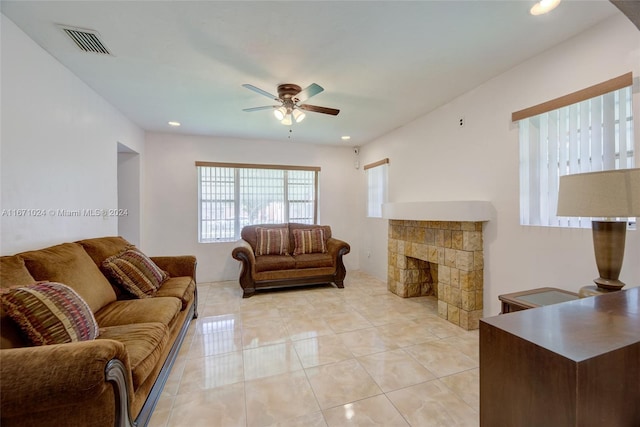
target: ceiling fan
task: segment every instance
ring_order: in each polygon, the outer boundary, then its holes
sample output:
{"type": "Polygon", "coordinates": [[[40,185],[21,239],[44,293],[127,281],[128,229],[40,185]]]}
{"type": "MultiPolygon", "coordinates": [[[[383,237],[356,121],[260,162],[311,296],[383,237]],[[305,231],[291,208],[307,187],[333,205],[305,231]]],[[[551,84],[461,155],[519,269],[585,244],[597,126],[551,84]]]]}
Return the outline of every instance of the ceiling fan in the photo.
{"type": "Polygon", "coordinates": [[[301,103],[325,90],[317,84],[313,83],[304,89],[295,84],[286,83],[281,84],[277,87],[278,97],[251,84],[243,84],[242,86],[248,89],[270,98],[280,103],[279,105],[265,106],[242,109],[243,111],[248,112],[270,109],[273,109],[275,117],[285,125],[291,125],[294,121],[297,123],[301,122],[305,117],[304,111],[316,112],[336,116],[341,111],[337,109],[301,103]]]}

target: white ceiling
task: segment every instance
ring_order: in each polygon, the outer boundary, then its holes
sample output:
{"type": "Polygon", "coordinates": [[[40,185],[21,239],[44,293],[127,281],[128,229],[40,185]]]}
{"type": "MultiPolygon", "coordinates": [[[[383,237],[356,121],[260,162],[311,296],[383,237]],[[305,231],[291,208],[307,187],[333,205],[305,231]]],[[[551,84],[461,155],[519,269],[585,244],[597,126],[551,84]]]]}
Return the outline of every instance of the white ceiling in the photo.
{"type": "Polygon", "coordinates": [[[350,145],[360,145],[407,123],[535,55],[620,12],[607,1],[564,1],[548,15],[535,17],[527,13],[534,0],[488,1],[57,1],[1,1],[1,12],[80,78],[145,130],[234,137],[339,144],[341,135],[351,135],[350,145]],[[306,120],[290,129],[280,124],[269,110],[247,113],[241,109],[274,104],[269,99],[240,86],[247,82],[274,94],[279,83],[295,83],[303,87],[315,82],[326,89],[307,103],[341,109],[337,117],[308,112],[306,120]],[[55,24],[63,24],[97,31],[114,56],[82,53],[55,24]],[[171,119],[183,123],[177,130],[166,125],[171,119]]]}

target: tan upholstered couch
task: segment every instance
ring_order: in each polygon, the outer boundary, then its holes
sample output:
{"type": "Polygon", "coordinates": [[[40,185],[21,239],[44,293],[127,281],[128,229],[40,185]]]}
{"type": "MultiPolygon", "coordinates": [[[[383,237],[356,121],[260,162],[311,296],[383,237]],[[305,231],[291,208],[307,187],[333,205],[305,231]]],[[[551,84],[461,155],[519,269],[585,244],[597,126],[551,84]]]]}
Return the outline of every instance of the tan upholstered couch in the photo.
{"type": "Polygon", "coordinates": [[[2,426],[83,426],[120,426],[146,426],[192,318],[196,316],[197,298],[195,278],[196,259],[191,256],[151,258],[156,264],[170,275],[153,297],[134,299],[113,286],[99,268],[103,260],[124,250],[130,244],[120,237],[104,237],[63,244],[0,258],[0,284],[3,289],[28,285],[36,281],[53,281],[68,285],[89,305],[99,326],[99,336],[94,340],[48,345],[33,346],[11,318],[2,312],[0,363],[0,413],[2,426]]]}
{"type": "Polygon", "coordinates": [[[232,252],[232,257],[242,263],[239,282],[244,292],[243,297],[249,297],[253,295],[256,289],[330,283],[334,283],[338,288],[342,288],[346,272],[342,257],[350,252],[350,247],[348,243],[332,237],[330,226],[289,223],[285,224],[253,225],[244,227],[241,232],[241,238],[232,252]],[[286,254],[274,254],[260,255],[256,250],[258,242],[258,235],[257,230],[261,228],[272,229],[287,228],[288,240],[286,254]],[[295,254],[296,244],[294,237],[295,230],[319,229],[323,230],[326,253],[313,253],[295,254]]]}

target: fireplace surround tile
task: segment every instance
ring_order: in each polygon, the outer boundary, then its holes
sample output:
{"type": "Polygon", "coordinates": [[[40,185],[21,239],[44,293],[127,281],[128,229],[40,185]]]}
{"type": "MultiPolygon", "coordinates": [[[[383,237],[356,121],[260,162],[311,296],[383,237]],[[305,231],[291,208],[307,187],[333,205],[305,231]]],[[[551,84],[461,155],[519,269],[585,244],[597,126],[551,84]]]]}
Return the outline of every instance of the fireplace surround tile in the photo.
{"type": "Polygon", "coordinates": [[[433,295],[438,297],[438,315],[467,330],[478,328],[483,306],[483,267],[484,269],[482,222],[452,221],[389,220],[388,290],[404,298],[425,295],[433,295]]]}

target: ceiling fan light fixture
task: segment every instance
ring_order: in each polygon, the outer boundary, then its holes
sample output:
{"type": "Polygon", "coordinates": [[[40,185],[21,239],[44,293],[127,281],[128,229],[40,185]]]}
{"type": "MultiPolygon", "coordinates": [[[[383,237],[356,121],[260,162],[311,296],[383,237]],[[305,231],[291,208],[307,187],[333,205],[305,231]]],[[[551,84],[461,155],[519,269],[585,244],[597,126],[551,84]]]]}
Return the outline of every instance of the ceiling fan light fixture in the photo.
{"type": "Polygon", "coordinates": [[[285,116],[286,116],[287,112],[286,108],[283,106],[274,110],[274,115],[277,119],[281,121],[284,120],[285,116]]]}
{"type": "Polygon", "coordinates": [[[298,109],[294,109],[292,113],[294,119],[296,123],[300,123],[301,122],[305,119],[306,115],[306,114],[298,109]]]}
{"type": "Polygon", "coordinates": [[[288,126],[292,125],[292,115],[288,114],[284,116],[284,117],[281,121],[282,124],[286,126],[288,126]]]}

